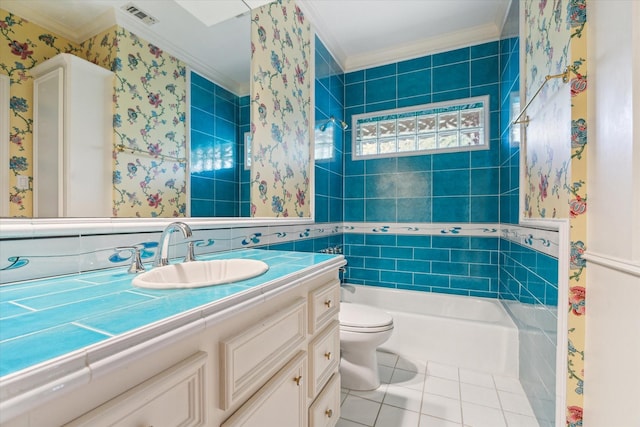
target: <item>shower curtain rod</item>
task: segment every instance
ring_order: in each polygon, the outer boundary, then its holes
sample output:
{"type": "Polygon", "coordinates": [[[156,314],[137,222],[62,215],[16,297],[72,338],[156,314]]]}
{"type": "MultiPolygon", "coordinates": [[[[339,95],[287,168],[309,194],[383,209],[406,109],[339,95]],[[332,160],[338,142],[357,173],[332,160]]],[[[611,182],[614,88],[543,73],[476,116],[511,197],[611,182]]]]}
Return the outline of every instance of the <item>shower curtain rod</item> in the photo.
{"type": "Polygon", "coordinates": [[[564,72],[559,74],[545,76],[545,80],[524,107],[516,118],[511,124],[523,124],[527,125],[530,121],[529,117],[527,115],[522,121],[520,119],[526,111],[527,109],[543,88],[549,80],[557,78],[562,78],[563,83],[569,83],[569,77],[571,72],[575,72],[572,66],[567,66],[564,72]]]}
{"type": "Polygon", "coordinates": [[[148,151],[132,147],[127,147],[121,144],[115,146],[116,152],[121,152],[128,151],[132,153],[139,153],[144,154],[150,157],[157,157],[163,160],[167,160],[172,161],[179,163],[187,163],[187,158],[181,158],[173,156],[161,154],[156,154],[158,155],[153,154],[148,151]]]}

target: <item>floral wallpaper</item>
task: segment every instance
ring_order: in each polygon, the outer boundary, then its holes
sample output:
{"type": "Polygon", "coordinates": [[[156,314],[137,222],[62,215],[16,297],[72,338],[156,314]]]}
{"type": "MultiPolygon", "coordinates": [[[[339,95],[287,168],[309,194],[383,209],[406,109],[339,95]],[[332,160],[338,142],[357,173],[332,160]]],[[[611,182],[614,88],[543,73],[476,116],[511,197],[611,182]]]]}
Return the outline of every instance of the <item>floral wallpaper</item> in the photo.
{"type": "Polygon", "coordinates": [[[570,175],[569,147],[566,143],[569,137],[570,105],[568,101],[568,86],[558,78],[549,80],[545,85],[545,77],[562,73],[567,67],[569,59],[569,29],[564,24],[564,12],[562,8],[563,1],[527,0],[525,10],[525,59],[527,66],[523,71],[526,81],[526,100],[531,99],[539,88],[544,86],[528,109],[526,115],[531,119],[527,126],[525,152],[526,161],[525,176],[524,217],[529,218],[566,218],[568,211],[568,183],[570,175]]]}
{"type": "Polygon", "coordinates": [[[310,120],[312,72],[311,31],[309,22],[292,0],[278,0],[253,11],[251,31],[252,68],[251,111],[252,155],[251,184],[251,215],[255,217],[310,217],[312,197],[310,182],[311,165],[310,138],[310,120]]]}
{"type": "Polygon", "coordinates": [[[113,156],[113,217],[178,217],[186,214],[186,71],[185,64],[165,52],[160,48],[138,37],[126,29],[116,26],[85,41],[82,45],[86,57],[93,62],[112,70],[115,74],[113,127],[115,136],[113,156]]]}
{"type": "Polygon", "coordinates": [[[526,0],[524,5],[525,23],[524,33],[525,47],[525,63],[527,99],[539,88],[545,75],[562,73],[567,66],[571,69],[570,80],[567,84],[558,79],[551,80],[540,93],[538,106],[532,105],[531,121],[527,127],[526,138],[524,202],[523,216],[529,218],[561,218],[570,220],[569,303],[568,329],[567,394],[566,425],[570,427],[582,426],[584,376],[584,347],[586,304],[586,262],[582,257],[586,249],[587,190],[586,186],[587,130],[587,66],[586,43],[587,9],[586,0],[553,1],[541,0],[526,0]],[[535,116],[538,111],[543,111],[544,116],[535,116]]]}
{"type": "Polygon", "coordinates": [[[125,29],[115,26],[77,45],[19,17],[0,9],[0,31],[3,41],[0,47],[0,71],[10,77],[11,86],[10,95],[10,216],[32,217],[33,173],[32,169],[33,101],[33,80],[29,72],[33,66],[62,52],[74,54],[113,71],[116,75],[114,92],[113,217],[172,217],[185,216],[186,210],[186,69],[183,63],[125,29]],[[30,189],[20,191],[16,185],[17,175],[29,176],[30,189]]]}
{"type": "MultiPolygon", "coordinates": [[[[0,8],[0,72],[8,76],[10,80],[10,132],[8,140],[9,148],[9,165],[1,165],[9,168],[9,215],[15,217],[32,217],[33,199],[33,170],[32,166],[33,156],[33,79],[29,70],[38,64],[60,53],[72,53],[80,56],[81,52],[80,46],[45,29],[8,12],[0,8]],[[29,177],[29,189],[18,189],[17,184],[17,175],[29,177]]],[[[5,140],[3,135],[3,145],[5,140]]]]}

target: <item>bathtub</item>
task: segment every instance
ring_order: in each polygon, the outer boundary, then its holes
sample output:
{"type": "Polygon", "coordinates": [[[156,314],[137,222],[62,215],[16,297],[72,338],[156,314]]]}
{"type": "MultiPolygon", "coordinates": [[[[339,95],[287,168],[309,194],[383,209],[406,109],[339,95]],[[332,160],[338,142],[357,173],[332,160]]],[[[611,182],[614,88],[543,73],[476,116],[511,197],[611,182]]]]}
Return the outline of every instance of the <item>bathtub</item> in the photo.
{"type": "Polygon", "coordinates": [[[394,329],[391,338],[379,349],[421,361],[431,361],[494,374],[514,377],[518,377],[518,329],[499,301],[495,299],[462,296],[425,292],[392,289],[369,286],[345,284],[341,288],[342,301],[358,303],[379,307],[394,317],[394,329]]]}

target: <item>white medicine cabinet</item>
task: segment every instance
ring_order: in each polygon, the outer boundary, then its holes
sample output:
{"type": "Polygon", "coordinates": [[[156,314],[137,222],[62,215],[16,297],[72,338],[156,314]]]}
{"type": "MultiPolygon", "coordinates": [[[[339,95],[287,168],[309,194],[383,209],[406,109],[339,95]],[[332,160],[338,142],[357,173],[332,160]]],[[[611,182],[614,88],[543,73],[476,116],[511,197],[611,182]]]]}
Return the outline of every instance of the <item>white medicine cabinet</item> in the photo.
{"type": "Polygon", "coordinates": [[[112,217],[112,185],[113,97],[113,72],[70,54],[62,53],[38,65],[31,70],[34,80],[34,217],[112,217]],[[95,194],[103,195],[96,199],[95,194]],[[89,194],[91,202],[87,202],[89,194]]]}

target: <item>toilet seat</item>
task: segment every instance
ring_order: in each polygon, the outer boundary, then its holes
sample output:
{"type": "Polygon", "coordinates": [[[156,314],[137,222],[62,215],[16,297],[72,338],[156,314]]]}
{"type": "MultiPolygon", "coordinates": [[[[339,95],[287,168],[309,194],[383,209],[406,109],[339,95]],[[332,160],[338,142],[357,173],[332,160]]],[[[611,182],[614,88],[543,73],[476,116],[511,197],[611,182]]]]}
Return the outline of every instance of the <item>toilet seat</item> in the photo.
{"type": "Polygon", "coordinates": [[[363,333],[371,333],[382,332],[393,329],[393,317],[387,313],[377,308],[359,304],[349,303],[342,303],[339,315],[340,329],[344,331],[363,333]]]}

